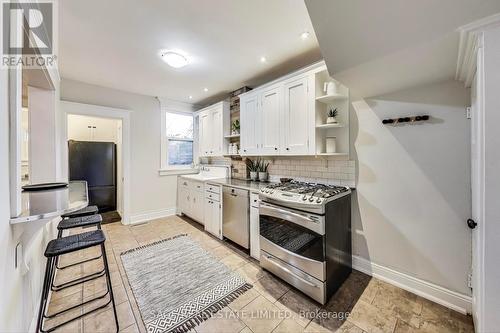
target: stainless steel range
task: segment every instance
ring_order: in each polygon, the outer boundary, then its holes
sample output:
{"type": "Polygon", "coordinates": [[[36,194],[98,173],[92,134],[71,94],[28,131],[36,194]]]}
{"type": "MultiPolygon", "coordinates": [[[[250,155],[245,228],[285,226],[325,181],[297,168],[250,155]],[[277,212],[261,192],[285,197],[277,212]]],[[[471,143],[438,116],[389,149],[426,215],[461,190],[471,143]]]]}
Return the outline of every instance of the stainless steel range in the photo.
{"type": "Polygon", "coordinates": [[[349,275],[351,271],[352,262],[351,251],[351,211],[350,198],[351,190],[347,187],[332,186],[291,181],[284,183],[270,185],[262,189],[259,196],[261,201],[259,210],[260,228],[260,263],[262,267],[291,284],[321,304],[325,304],[333,293],[337,290],[349,275]]]}

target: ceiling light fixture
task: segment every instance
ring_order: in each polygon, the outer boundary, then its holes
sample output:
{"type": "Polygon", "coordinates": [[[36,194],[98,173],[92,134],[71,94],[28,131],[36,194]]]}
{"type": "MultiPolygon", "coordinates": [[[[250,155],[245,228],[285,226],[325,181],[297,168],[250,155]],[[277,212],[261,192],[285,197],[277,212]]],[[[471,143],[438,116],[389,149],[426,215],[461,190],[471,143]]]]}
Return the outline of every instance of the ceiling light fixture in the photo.
{"type": "Polygon", "coordinates": [[[302,40],[305,40],[309,38],[310,37],[310,33],[307,31],[303,31],[305,32],[302,32],[300,36],[302,40]]]}
{"type": "Polygon", "coordinates": [[[190,94],[189,99],[192,99],[194,97],[191,95],[190,94]]]}
{"type": "Polygon", "coordinates": [[[171,51],[162,51],[161,54],[162,59],[170,66],[174,68],[181,68],[185,66],[189,63],[187,57],[177,52],[171,51]]]}
{"type": "Polygon", "coordinates": [[[260,60],[262,63],[266,63],[267,61],[266,57],[262,56],[260,59],[260,60]]]}
{"type": "Polygon", "coordinates": [[[208,92],[208,88],[204,88],[204,92],[208,92]]]}

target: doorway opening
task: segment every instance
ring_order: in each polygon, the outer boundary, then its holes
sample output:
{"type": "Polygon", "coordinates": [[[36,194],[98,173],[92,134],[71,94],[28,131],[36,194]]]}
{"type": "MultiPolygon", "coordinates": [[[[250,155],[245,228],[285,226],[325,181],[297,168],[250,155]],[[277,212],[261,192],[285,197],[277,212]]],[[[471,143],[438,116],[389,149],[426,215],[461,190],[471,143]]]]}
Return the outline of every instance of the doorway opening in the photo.
{"type": "Polygon", "coordinates": [[[123,135],[122,130],[123,124],[121,119],[72,114],[67,114],[68,174],[69,180],[87,180],[89,196],[89,205],[96,205],[103,218],[103,224],[121,221],[123,214],[123,171],[122,151],[123,135]]]}

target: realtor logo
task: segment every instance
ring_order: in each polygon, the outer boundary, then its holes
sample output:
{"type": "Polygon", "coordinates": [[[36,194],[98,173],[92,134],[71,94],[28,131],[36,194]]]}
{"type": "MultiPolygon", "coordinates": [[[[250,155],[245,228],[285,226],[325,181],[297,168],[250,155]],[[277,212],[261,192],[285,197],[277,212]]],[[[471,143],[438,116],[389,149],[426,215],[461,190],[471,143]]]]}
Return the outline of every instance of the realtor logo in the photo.
{"type": "Polygon", "coordinates": [[[51,66],[55,60],[53,53],[53,48],[54,36],[53,32],[54,6],[54,2],[17,2],[3,1],[2,6],[2,67],[6,67],[15,66],[21,64],[26,67],[30,67],[51,66]]]}

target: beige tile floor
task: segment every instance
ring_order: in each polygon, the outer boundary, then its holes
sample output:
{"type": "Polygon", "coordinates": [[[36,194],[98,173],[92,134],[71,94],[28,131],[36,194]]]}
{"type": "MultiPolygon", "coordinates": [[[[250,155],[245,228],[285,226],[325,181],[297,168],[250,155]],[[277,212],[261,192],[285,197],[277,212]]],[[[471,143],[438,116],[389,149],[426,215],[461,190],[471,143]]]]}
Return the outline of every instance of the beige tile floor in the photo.
{"type": "MultiPolygon", "coordinates": [[[[204,233],[196,222],[175,216],[135,226],[123,226],[120,222],[102,226],[107,236],[106,245],[121,332],[146,332],[119,256],[122,251],[182,233],[186,233],[230,268],[242,274],[254,287],[211,318],[195,328],[192,332],[239,332],[243,333],[320,332],[474,332],[471,317],[462,315],[398,288],[355,271],[325,306],[320,306],[290,286],[261,269],[256,261],[226,242],[222,242],[204,233]]],[[[52,294],[48,312],[54,312],[65,307],[101,294],[105,287],[105,279],[99,279],[52,294]]],[[[113,312],[109,306],[60,328],[57,332],[115,332],[113,312]]],[[[99,269],[101,264],[95,262],[62,271],[57,277],[57,282],[99,269]]],[[[84,253],[64,258],[62,264],[96,254],[96,249],[87,249],[84,253]]],[[[66,314],[61,320],[82,312],[78,309],[66,314]]],[[[48,322],[46,327],[54,325],[58,322],[48,322]]],[[[87,306],[84,310],[97,306],[93,304],[87,306]]]]}

